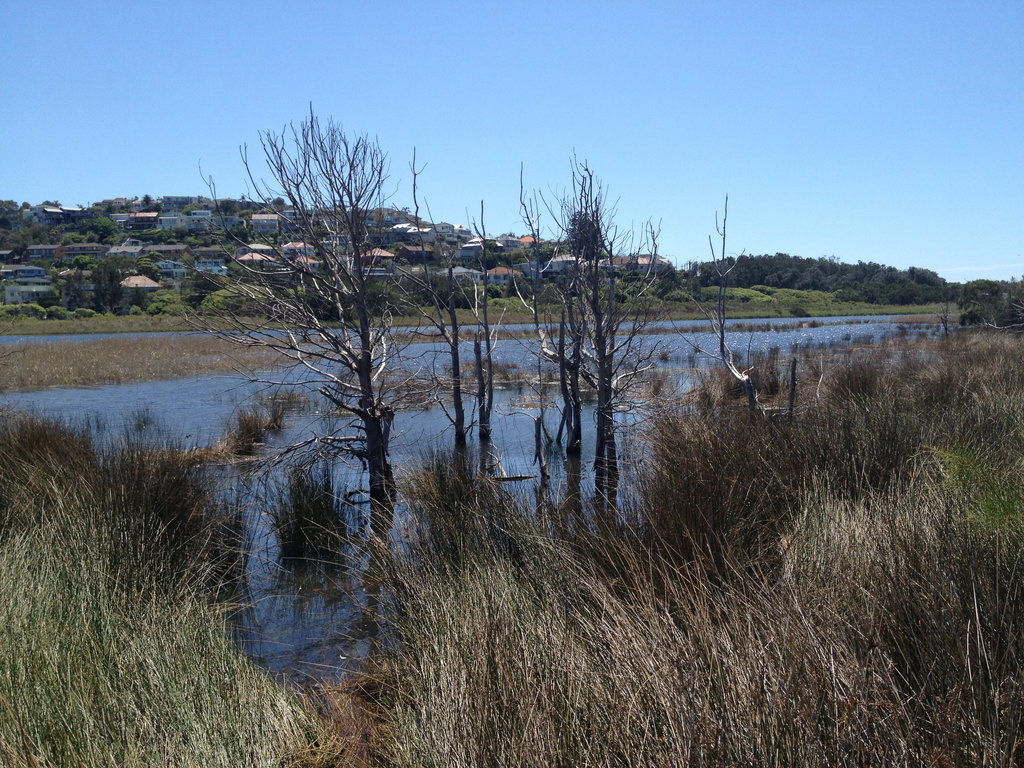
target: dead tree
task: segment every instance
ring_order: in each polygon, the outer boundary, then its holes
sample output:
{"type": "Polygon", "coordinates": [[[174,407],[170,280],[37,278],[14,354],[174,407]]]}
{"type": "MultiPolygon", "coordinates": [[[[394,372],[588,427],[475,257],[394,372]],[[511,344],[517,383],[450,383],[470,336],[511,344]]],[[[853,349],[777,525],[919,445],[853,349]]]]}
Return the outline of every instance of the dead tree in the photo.
{"type": "MultiPolygon", "coordinates": [[[[445,379],[445,388],[451,396],[450,410],[443,397],[438,397],[437,401],[448,417],[454,429],[454,443],[457,450],[465,449],[469,427],[466,420],[463,390],[461,376],[460,324],[457,312],[457,304],[464,296],[463,287],[455,277],[456,249],[445,241],[435,242],[435,256],[440,263],[442,271],[439,275],[431,272],[426,253],[424,238],[420,232],[419,239],[423,261],[421,272],[411,271],[407,278],[415,294],[426,296],[430,306],[425,309],[416,300],[415,305],[421,316],[428,322],[447,349],[449,358],[449,374],[445,379]]],[[[420,228],[418,180],[421,169],[417,168],[415,150],[411,164],[414,213],[417,230],[420,228]]],[[[427,205],[428,218],[432,218],[427,205]]]]}
{"type": "MultiPolygon", "coordinates": [[[[541,342],[541,354],[537,354],[536,365],[538,407],[534,422],[534,461],[538,466],[540,477],[538,492],[538,501],[547,498],[550,476],[547,463],[544,437],[546,432],[545,417],[547,396],[544,375],[545,356],[543,350],[547,334],[541,322],[539,308],[541,288],[540,244],[541,240],[540,225],[540,209],[535,196],[531,199],[527,198],[523,182],[523,170],[521,165],[520,184],[520,208],[522,220],[527,227],[532,241],[530,250],[532,259],[531,279],[532,287],[531,307],[534,326],[541,342]]],[[[513,282],[521,302],[526,303],[513,282]]]]}
{"type": "Polygon", "coordinates": [[[479,325],[474,340],[474,354],[476,365],[478,412],[478,434],[482,443],[491,439],[491,419],[493,408],[493,339],[489,316],[489,277],[487,263],[487,247],[486,228],[484,222],[484,204],[481,200],[479,225],[474,224],[474,229],[481,242],[481,248],[478,257],[482,280],[481,302],[473,304],[479,325]]]}
{"type": "Polygon", "coordinates": [[[294,369],[272,383],[315,388],[343,417],[335,428],[290,448],[358,458],[368,475],[371,527],[383,535],[391,526],[395,496],[395,480],[389,457],[389,441],[395,406],[386,372],[394,354],[388,301],[373,290],[371,272],[374,266],[367,230],[368,214],[382,205],[388,172],[388,157],[375,140],[365,135],[351,136],[331,120],[323,122],[311,111],[309,117],[279,133],[267,131],[260,135],[262,154],[269,169],[269,179],[259,177],[243,147],[242,160],[258,197],[269,206],[275,198],[283,199],[294,214],[290,224],[299,240],[309,246],[313,255],[284,253],[280,247],[259,258],[238,254],[228,290],[235,301],[245,303],[245,310],[225,310],[215,322],[204,321],[206,329],[238,344],[273,349],[294,369]]]}
{"type": "Polygon", "coordinates": [[[686,339],[696,352],[706,355],[720,362],[734,380],[742,386],[751,412],[759,408],[756,392],[750,369],[742,370],[737,364],[732,350],[728,343],[726,328],[726,304],[728,277],[737,262],[728,260],[726,253],[727,220],[728,214],[728,196],[726,195],[722,218],[720,225],[716,213],[716,231],[720,239],[720,245],[717,253],[713,238],[709,235],[709,244],[716,277],[716,296],[714,304],[710,307],[696,297],[693,298],[698,307],[707,320],[716,338],[718,351],[706,350],[691,340],[686,339]]]}
{"type": "Polygon", "coordinates": [[[569,381],[563,382],[563,395],[574,413],[572,428],[580,429],[580,380],[596,391],[595,480],[598,499],[614,507],[619,472],[614,411],[640,375],[651,367],[656,344],[643,344],[641,337],[649,319],[644,297],[653,283],[657,254],[657,231],[649,224],[639,238],[618,229],[614,222],[614,207],[608,204],[604,190],[585,161],[572,158],[572,189],[560,200],[559,225],[569,256],[569,268],[561,288],[562,312],[558,346],[554,351],[542,338],[542,353],[556,360],[569,381]],[[619,290],[618,269],[632,269],[637,277],[625,292],[619,290]]]}

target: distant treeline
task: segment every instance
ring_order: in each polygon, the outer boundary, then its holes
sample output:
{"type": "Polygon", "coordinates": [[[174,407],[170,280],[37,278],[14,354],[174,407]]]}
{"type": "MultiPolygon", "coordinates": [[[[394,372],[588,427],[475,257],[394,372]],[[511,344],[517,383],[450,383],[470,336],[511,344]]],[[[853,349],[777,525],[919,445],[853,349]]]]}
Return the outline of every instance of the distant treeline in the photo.
{"type": "MultiPolygon", "coordinates": [[[[947,281],[932,270],[914,267],[903,270],[872,262],[842,263],[834,258],[807,258],[777,252],[773,255],[743,255],[730,259],[732,267],[727,279],[729,287],[752,288],[759,286],[804,290],[813,290],[834,293],[839,301],[903,305],[935,303],[958,299],[961,286],[947,281]]],[[[713,263],[707,262],[685,268],[690,278],[697,280],[702,288],[717,285],[718,273],[713,263]]]]}

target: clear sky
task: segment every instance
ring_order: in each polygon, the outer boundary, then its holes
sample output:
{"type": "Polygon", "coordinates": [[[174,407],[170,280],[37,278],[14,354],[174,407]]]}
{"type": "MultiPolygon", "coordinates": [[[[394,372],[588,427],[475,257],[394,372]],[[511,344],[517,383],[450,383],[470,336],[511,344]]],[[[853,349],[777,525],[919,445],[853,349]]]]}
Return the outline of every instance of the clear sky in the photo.
{"type": "Polygon", "coordinates": [[[408,166],[413,147],[426,166],[418,186],[435,219],[467,224],[484,200],[487,232],[526,231],[518,216],[520,163],[528,186],[555,198],[568,181],[571,152],[588,160],[618,205],[618,224],[630,228],[649,218],[661,226],[660,251],[679,263],[706,258],[716,213],[729,194],[729,253],[776,253],[930,268],[953,280],[1024,276],[1024,1],[960,2],[565,2],[213,2],[129,3],[4,0],[0,5],[0,198],[36,203],[46,199],[82,205],[108,197],[207,193],[201,173],[214,177],[220,197],[248,192],[238,146],[258,144],[259,132],[302,119],[310,106],[354,132],[374,134],[390,155],[395,205],[411,204],[408,166]]]}

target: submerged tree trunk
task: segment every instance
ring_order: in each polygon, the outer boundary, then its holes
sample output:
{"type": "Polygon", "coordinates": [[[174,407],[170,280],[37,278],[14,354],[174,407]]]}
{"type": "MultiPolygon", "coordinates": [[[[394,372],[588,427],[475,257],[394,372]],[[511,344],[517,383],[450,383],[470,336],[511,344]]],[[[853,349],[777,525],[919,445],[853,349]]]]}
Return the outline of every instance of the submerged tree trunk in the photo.
{"type": "Polygon", "coordinates": [[[487,384],[487,377],[485,373],[485,363],[479,331],[474,340],[474,350],[477,391],[477,397],[479,405],[478,428],[478,434],[481,442],[489,442],[491,435],[491,427],[490,420],[491,412],[488,395],[487,384]]]}
{"type": "Polygon", "coordinates": [[[363,424],[365,434],[366,462],[369,480],[369,493],[371,530],[383,535],[392,527],[396,490],[395,480],[388,452],[388,447],[393,414],[390,410],[373,408],[368,416],[364,417],[363,424]]]}
{"type": "Polygon", "coordinates": [[[448,299],[447,304],[449,320],[449,343],[451,374],[451,387],[453,402],[453,425],[455,432],[455,445],[457,449],[465,448],[467,440],[467,431],[465,421],[465,412],[462,394],[460,349],[459,351],[460,328],[454,301],[455,295],[455,283],[453,273],[453,263],[449,262],[447,277],[447,285],[448,299]]]}

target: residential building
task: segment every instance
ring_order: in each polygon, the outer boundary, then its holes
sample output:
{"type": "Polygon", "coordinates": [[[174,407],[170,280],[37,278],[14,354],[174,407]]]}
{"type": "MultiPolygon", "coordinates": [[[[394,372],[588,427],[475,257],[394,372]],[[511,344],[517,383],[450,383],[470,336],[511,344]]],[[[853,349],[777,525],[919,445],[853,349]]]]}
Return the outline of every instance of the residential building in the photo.
{"type": "Polygon", "coordinates": [[[183,217],[189,232],[202,231],[209,231],[214,229],[215,224],[213,212],[209,210],[202,209],[191,211],[183,217]]]}
{"type": "Polygon", "coordinates": [[[425,260],[430,261],[433,256],[433,252],[431,248],[423,245],[412,245],[402,244],[396,250],[396,256],[404,259],[411,264],[422,264],[425,260]]]}
{"type": "Polygon", "coordinates": [[[180,226],[186,226],[185,216],[175,213],[165,215],[161,215],[158,220],[158,229],[168,231],[180,226]]]}
{"type": "Polygon", "coordinates": [[[386,250],[378,248],[372,248],[362,254],[361,259],[364,266],[368,266],[380,268],[387,268],[389,269],[394,260],[394,254],[386,250]]]}
{"type": "Polygon", "coordinates": [[[506,286],[521,274],[518,270],[503,266],[497,266],[487,270],[488,283],[493,285],[502,286],[506,286]]]}
{"type": "Polygon", "coordinates": [[[128,228],[134,230],[139,230],[154,229],[158,228],[160,215],[156,212],[148,212],[139,211],[129,214],[128,221],[128,228]]]}
{"type": "Polygon", "coordinates": [[[154,266],[158,269],[161,278],[175,283],[179,283],[184,280],[187,274],[187,270],[185,264],[179,261],[165,260],[154,261],[154,266]]]}
{"type": "Polygon", "coordinates": [[[294,260],[300,257],[312,257],[315,253],[315,246],[303,242],[290,242],[281,247],[281,252],[284,257],[289,260],[294,260]]]}
{"type": "Polygon", "coordinates": [[[115,256],[127,256],[132,258],[136,258],[142,254],[144,247],[140,241],[133,239],[129,239],[120,245],[111,247],[105,255],[108,257],[115,256]]]}
{"type": "Polygon", "coordinates": [[[87,256],[95,259],[99,259],[106,255],[111,247],[101,243],[77,243],[64,246],[62,259],[71,260],[78,256],[87,256]]]}
{"type": "Polygon", "coordinates": [[[32,265],[5,265],[0,270],[0,280],[8,284],[4,286],[4,304],[18,304],[34,302],[52,293],[52,286],[45,269],[32,265]]]}
{"type": "Polygon", "coordinates": [[[164,213],[181,213],[186,206],[193,205],[198,205],[203,198],[196,196],[164,196],[160,198],[161,207],[164,213]]]}
{"type": "Polygon", "coordinates": [[[142,247],[142,253],[151,254],[158,254],[161,258],[185,262],[192,254],[190,247],[184,244],[148,244],[142,247]]]}
{"type": "Polygon", "coordinates": [[[64,251],[64,246],[57,244],[36,244],[28,247],[25,252],[26,260],[51,259],[57,259],[62,258],[64,251]]]}
{"type": "Polygon", "coordinates": [[[222,276],[226,276],[228,272],[227,268],[222,257],[195,256],[194,265],[194,271],[210,273],[222,276]]]}
{"type": "Polygon", "coordinates": [[[143,275],[135,275],[124,279],[120,282],[121,287],[127,290],[134,290],[138,289],[148,293],[161,289],[161,285],[149,278],[143,275]]]}
{"type": "Polygon", "coordinates": [[[279,222],[280,216],[275,213],[258,213],[252,215],[251,222],[251,226],[254,232],[259,235],[267,236],[275,234],[279,231],[279,222]]]}
{"type": "Polygon", "coordinates": [[[240,246],[235,249],[234,255],[238,257],[248,253],[256,253],[273,256],[275,252],[275,250],[272,246],[261,243],[251,243],[240,246]]]}

